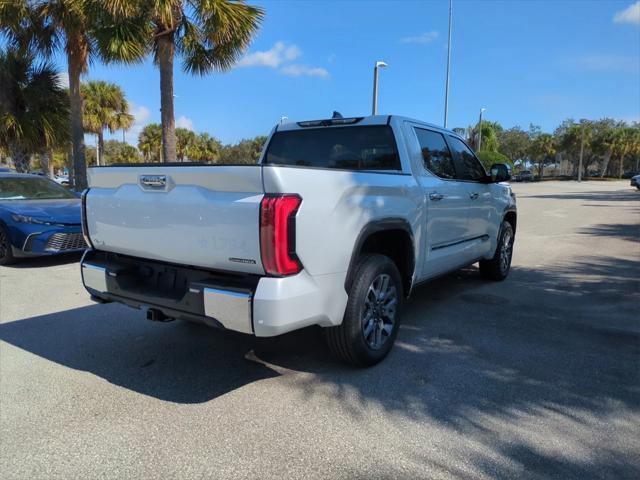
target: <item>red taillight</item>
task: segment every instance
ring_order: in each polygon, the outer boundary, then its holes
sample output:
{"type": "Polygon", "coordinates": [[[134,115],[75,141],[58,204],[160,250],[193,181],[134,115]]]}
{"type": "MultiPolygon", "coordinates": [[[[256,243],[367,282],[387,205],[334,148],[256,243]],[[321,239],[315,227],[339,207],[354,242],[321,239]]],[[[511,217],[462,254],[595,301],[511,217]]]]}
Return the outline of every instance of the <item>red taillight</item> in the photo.
{"type": "Polygon", "coordinates": [[[261,202],[260,223],[260,234],[262,262],[266,273],[273,275],[291,275],[299,272],[302,267],[295,253],[295,216],[302,199],[296,195],[266,195],[261,202]]]}

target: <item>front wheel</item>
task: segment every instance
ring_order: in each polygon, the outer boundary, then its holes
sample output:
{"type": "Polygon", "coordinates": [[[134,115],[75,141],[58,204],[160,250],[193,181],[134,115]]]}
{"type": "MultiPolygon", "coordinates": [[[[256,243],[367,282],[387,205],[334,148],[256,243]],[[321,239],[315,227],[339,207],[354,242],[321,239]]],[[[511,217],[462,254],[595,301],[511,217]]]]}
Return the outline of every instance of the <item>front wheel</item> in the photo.
{"type": "Polygon", "coordinates": [[[342,325],[326,329],[327,342],[334,355],[343,361],[358,366],[369,366],[380,362],[391,350],[398,332],[403,295],[403,288],[400,273],[392,260],[382,255],[366,255],[361,258],[356,267],[353,284],[349,290],[349,297],[342,325]]]}
{"type": "Polygon", "coordinates": [[[479,262],[480,272],[482,276],[488,279],[496,281],[502,281],[508,276],[512,259],[514,239],[514,233],[513,228],[509,222],[503,220],[500,230],[496,250],[493,257],[489,260],[482,260],[479,262]]]}

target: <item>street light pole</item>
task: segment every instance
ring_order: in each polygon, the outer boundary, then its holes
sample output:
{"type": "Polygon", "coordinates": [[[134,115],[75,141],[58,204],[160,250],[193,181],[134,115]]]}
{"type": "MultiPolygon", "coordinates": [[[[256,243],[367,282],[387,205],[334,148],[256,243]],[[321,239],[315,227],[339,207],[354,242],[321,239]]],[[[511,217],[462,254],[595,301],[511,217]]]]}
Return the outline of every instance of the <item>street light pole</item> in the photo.
{"type": "Polygon", "coordinates": [[[99,142],[98,135],[95,136],[96,146],[96,165],[99,166],[100,166],[100,157],[101,155],[99,142]]]}
{"type": "Polygon", "coordinates": [[[478,146],[477,150],[479,153],[481,148],[482,134],[482,119],[483,113],[486,109],[485,108],[481,108],[480,110],[478,128],[478,146]]]}
{"type": "Polygon", "coordinates": [[[374,68],[373,92],[372,115],[377,115],[378,105],[378,72],[379,68],[383,68],[387,66],[386,62],[381,61],[377,61],[374,68]]]}
{"type": "Polygon", "coordinates": [[[446,74],[445,94],[444,113],[444,128],[447,128],[448,118],[448,99],[449,93],[450,73],[451,51],[452,20],[452,0],[449,0],[449,18],[448,41],[447,61],[446,74]]]}
{"type": "Polygon", "coordinates": [[[582,182],[583,157],[584,151],[584,125],[583,123],[581,130],[581,142],[579,158],[578,177],[578,182],[582,182]]]}

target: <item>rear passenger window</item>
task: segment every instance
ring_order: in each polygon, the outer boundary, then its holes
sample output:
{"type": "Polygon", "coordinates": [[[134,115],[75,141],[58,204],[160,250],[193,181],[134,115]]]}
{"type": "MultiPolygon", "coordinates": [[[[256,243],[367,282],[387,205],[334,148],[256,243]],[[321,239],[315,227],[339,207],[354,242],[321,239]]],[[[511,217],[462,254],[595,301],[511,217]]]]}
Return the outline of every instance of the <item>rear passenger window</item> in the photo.
{"type": "Polygon", "coordinates": [[[452,179],[456,177],[456,173],[450,152],[442,134],[433,131],[417,128],[415,128],[416,133],[421,150],[425,168],[439,177],[447,179],[452,179]]]}
{"type": "Polygon", "coordinates": [[[465,180],[480,181],[484,179],[487,175],[485,169],[466,144],[456,137],[449,136],[449,141],[452,151],[455,164],[459,179],[465,180]]]}

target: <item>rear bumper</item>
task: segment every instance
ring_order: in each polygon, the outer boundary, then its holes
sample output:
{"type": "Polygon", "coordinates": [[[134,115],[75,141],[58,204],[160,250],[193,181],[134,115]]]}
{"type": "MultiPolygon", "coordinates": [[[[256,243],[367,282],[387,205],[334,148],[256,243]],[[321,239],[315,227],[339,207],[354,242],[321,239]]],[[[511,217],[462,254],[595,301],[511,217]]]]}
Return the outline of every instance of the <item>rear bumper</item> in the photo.
{"type": "Polygon", "coordinates": [[[295,276],[278,278],[216,272],[96,251],[88,250],[82,260],[81,265],[83,284],[89,293],[101,299],[115,301],[140,309],[156,309],[169,317],[201,322],[211,326],[264,337],[273,336],[311,325],[331,326],[341,323],[347,299],[344,289],[344,274],[326,275],[312,278],[304,271],[295,276]]]}

